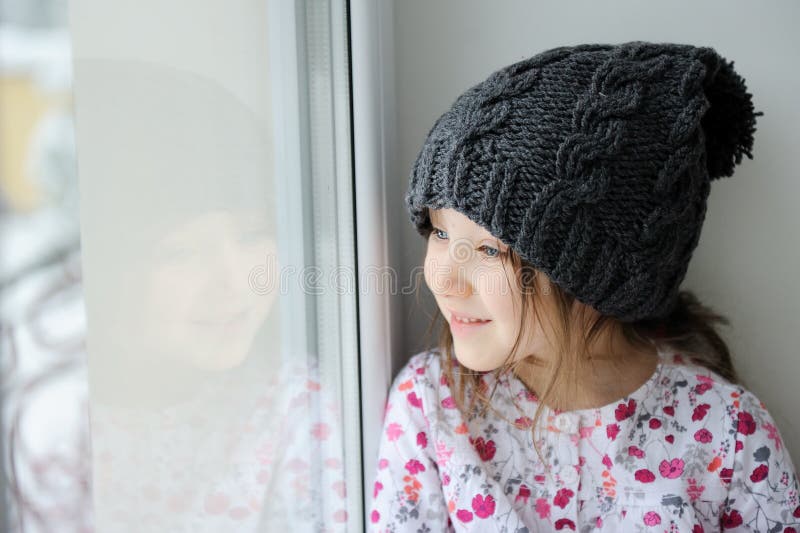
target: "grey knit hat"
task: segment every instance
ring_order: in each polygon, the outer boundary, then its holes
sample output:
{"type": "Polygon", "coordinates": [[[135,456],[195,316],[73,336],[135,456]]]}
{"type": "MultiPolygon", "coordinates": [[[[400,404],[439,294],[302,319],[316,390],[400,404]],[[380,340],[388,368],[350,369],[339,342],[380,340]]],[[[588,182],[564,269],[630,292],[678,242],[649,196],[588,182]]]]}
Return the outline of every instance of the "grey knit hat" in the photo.
{"type": "Polygon", "coordinates": [[[427,208],[453,208],[484,228],[564,290],[604,314],[626,321],[663,318],[673,308],[704,220],[711,179],[732,175],[736,164],[751,153],[756,115],[743,79],[713,48],[679,44],[636,41],[619,44],[585,44],[551,49],[493,72],[486,80],[466,90],[433,125],[414,164],[405,201],[417,232],[427,237],[431,229],[427,208]]]}

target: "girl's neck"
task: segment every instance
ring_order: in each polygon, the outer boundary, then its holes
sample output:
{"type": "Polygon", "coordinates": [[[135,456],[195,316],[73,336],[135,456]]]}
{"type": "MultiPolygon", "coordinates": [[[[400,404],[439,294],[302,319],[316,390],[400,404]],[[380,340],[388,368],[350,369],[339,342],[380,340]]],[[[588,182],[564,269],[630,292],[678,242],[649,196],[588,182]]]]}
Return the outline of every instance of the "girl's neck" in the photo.
{"type": "MultiPolygon", "coordinates": [[[[550,400],[545,400],[549,406],[564,411],[598,408],[615,402],[628,396],[647,382],[658,368],[659,356],[655,345],[643,350],[631,350],[614,357],[605,359],[591,359],[577,369],[577,375],[571,380],[572,384],[567,383],[556,386],[550,400]]],[[[544,390],[550,379],[551,371],[549,367],[533,365],[520,365],[515,372],[529,390],[539,397],[543,396],[544,390]]]]}

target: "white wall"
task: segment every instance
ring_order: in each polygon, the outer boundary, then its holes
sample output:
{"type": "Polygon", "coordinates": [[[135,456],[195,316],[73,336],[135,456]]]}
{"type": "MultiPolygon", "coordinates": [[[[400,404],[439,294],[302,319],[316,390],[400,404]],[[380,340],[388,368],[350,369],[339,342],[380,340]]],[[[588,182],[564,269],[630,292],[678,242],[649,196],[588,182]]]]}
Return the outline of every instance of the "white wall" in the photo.
{"type": "MultiPolygon", "coordinates": [[[[731,327],[721,330],[735,357],[735,364],[751,390],[765,403],[777,422],[794,462],[800,466],[800,386],[800,355],[794,342],[800,325],[798,314],[800,258],[798,251],[796,198],[800,195],[793,145],[800,133],[800,73],[796,67],[800,41],[795,22],[800,19],[800,3],[788,1],[761,3],[733,1],[646,3],[631,1],[599,2],[547,2],[452,0],[404,0],[395,2],[395,30],[397,122],[397,164],[386,173],[397,178],[387,185],[391,220],[399,226],[394,234],[402,235],[404,264],[399,264],[401,281],[423,260],[423,242],[409,222],[402,201],[412,163],[434,120],[465,90],[499,68],[551,47],[586,42],[660,41],[712,46],[723,56],[734,61],[736,70],[745,78],[757,109],[765,112],[758,122],[752,161],[746,158],[732,177],[713,182],[706,218],[699,245],[693,256],[683,287],[695,292],[702,301],[730,319],[731,327]]],[[[420,339],[428,320],[410,295],[406,297],[404,314],[407,319],[406,345],[394,367],[422,348],[420,339]]],[[[426,287],[420,289],[429,310],[434,303],[426,287]]]]}

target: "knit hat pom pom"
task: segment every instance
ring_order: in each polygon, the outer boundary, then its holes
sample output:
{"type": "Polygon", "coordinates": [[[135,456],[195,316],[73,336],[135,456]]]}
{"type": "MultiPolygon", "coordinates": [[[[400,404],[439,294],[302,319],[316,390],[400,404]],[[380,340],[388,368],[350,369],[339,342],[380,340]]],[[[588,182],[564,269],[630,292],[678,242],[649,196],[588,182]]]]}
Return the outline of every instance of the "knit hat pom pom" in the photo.
{"type": "Polygon", "coordinates": [[[755,112],[751,99],[752,95],[747,91],[744,79],[733,68],[734,63],[720,58],[719,69],[708,78],[705,93],[711,105],[702,119],[701,123],[706,136],[707,166],[710,180],[733,175],[735,165],[740,163],[744,154],[752,160],[753,135],[755,131],[756,116],[761,116],[764,112],[755,112]]]}

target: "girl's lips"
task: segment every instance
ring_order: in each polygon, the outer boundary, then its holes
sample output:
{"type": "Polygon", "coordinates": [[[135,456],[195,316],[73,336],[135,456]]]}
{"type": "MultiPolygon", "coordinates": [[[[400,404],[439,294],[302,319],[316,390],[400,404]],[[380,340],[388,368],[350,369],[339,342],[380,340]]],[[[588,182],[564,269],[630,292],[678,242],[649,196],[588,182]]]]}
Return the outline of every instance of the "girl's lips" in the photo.
{"type": "Polygon", "coordinates": [[[474,332],[489,324],[492,320],[488,320],[480,322],[468,323],[459,321],[451,311],[450,316],[450,326],[452,334],[459,336],[464,336],[474,332]]]}

